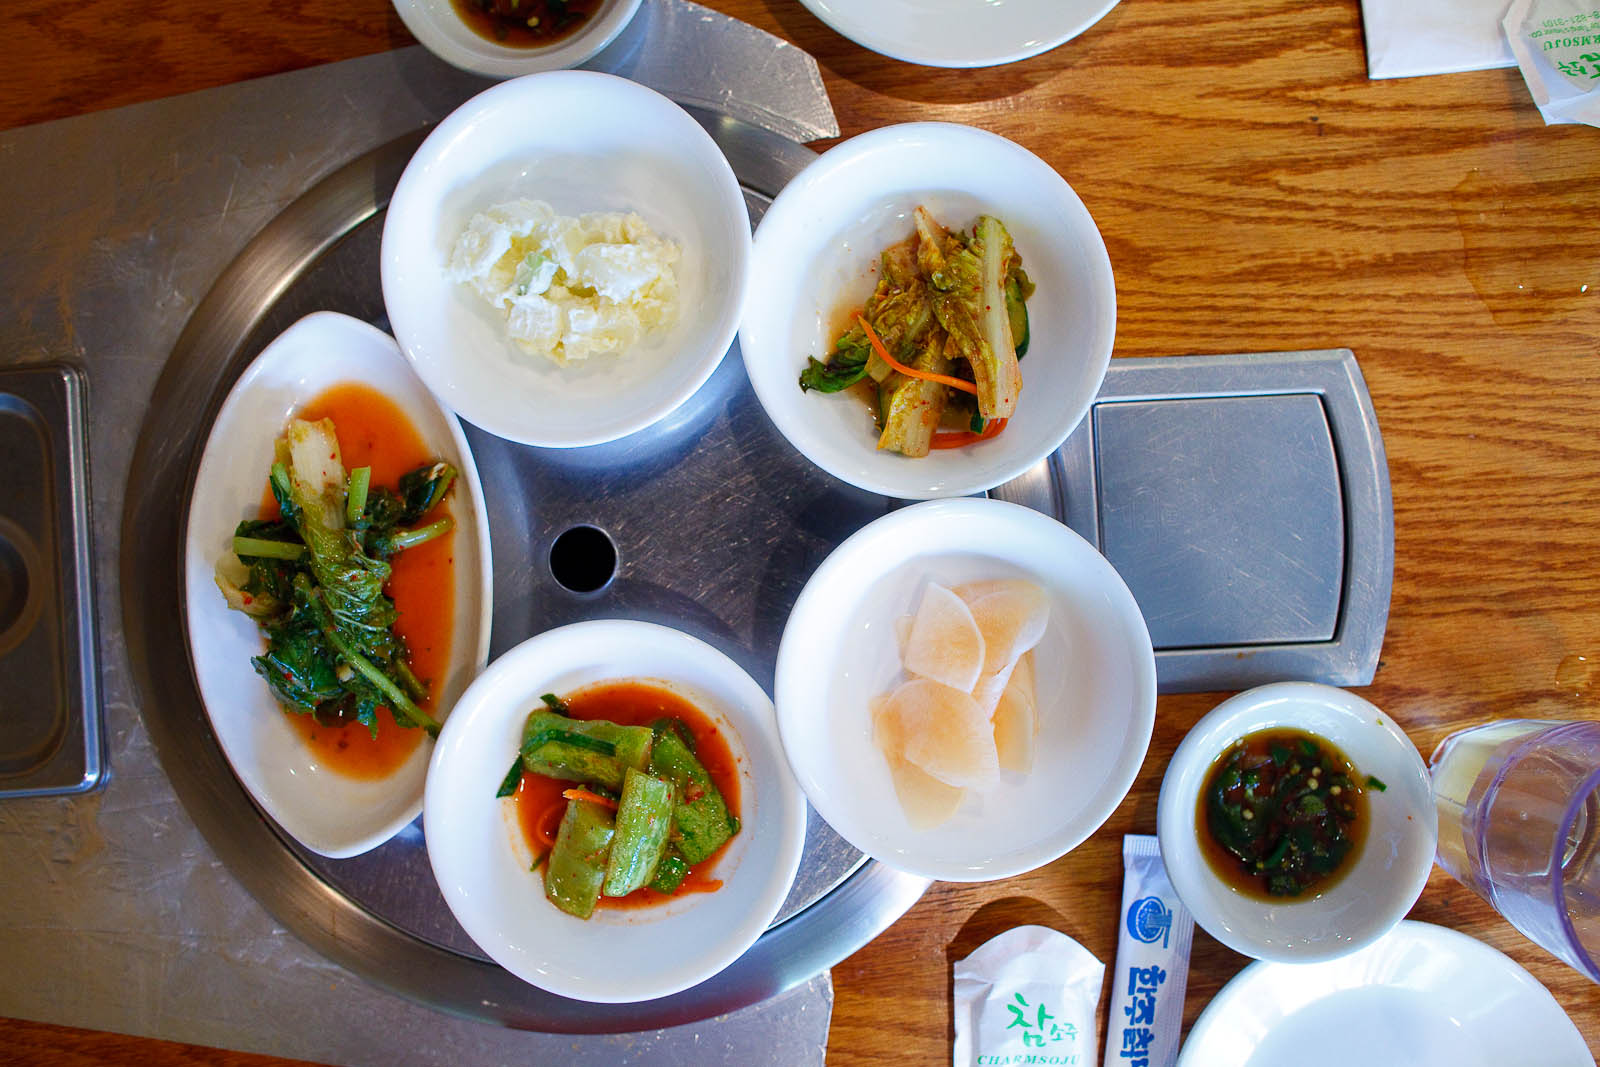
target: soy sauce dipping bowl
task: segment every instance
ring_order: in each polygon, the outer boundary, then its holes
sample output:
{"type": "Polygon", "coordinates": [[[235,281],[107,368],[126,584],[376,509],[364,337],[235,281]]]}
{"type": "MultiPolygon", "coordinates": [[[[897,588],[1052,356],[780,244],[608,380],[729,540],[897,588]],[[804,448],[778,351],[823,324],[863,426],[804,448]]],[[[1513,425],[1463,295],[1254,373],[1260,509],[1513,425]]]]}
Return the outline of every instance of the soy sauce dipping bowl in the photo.
{"type": "Polygon", "coordinates": [[[533,47],[517,47],[493,41],[477,33],[457,12],[451,0],[393,0],[394,9],[413,36],[433,54],[461,70],[489,77],[504,78],[577,66],[596,55],[620,35],[635,15],[643,0],[606,0],[582,27],[550,44],[533,47]]]}
{"type": "Polygon", "coordinates": [[[1226,700],[1201,719],[1178,746],[1163,779],[1158,806],[1158,834],[1163,861],[1175,890],[1205,931],[1233,950],[1257,959],[1295,964],[1334,959],[1367,946],[1396,926],[1420,897],[1432,867],[1438,829],[1429,776],[1420,753],[1394,721],[1369,701],[1341,689],[1312,683],[1288,682],[1259,687],[1226,700]],[[1248,734],[1273,728],[1298,729],[1330,743],[1350,760],[1360,781],[1377,777],[1387,788],[1367,790],[1369,826],[1364,840],[1346,870],[1330,883],[1278,901],[1264,902],[1232,887],[1212,869],[1198,842],[1197,812],[1210,770],[1220,755],[1248,734]]]}

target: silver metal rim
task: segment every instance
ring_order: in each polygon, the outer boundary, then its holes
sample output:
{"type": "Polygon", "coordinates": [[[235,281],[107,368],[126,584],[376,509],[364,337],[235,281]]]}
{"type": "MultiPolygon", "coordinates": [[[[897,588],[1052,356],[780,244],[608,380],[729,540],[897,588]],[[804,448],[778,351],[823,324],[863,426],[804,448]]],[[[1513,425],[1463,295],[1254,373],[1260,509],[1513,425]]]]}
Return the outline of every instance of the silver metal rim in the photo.
{"type": "MultiPolygon", "coordinates": [[[[182,604],[182,523],[207,429],[224,394],[251,354],[240,350],[253,325],[295,279],[349,232],[386,206],[401,172],[427,131],[417,131],[363,155],[317,184],[262,230],[223,273],[186,325],[158,381],[133,455],[120,552],[124,628],[144,721],[178,796],[218,856],[274,917],[320,953],[392,992],[462,1017],[545,1032],[596,1033],[635,1031],[685,1024],[757,1003],[830,968],[877,936],[915,903],[929,883],[870,860],[817,902],[766,932],[749,952],[715,978],[680,994],[640,1004],[599,1005],[560,998],[527,985],[500,967],[428,944],[365,910],[308,869],[235,778],[212,733],[189,667],[182,604]]],[[[691,113],[714,136],[746,188],[771,197],[816,156],[804,147],[734,119],[690,108],[691,113]]]]}

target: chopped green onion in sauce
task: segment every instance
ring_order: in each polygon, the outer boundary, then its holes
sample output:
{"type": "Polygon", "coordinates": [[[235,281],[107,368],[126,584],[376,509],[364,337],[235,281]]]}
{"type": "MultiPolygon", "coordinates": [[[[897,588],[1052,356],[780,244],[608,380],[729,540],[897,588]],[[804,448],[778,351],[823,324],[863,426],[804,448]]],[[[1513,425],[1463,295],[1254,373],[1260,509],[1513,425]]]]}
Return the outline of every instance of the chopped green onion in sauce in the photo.
{"type": "Polygon", "coordinates": [[[1245,736],[1222,753],[1209,770],[1197,805],[1196,828],[1202,850],[1214,872],[1231,887],[1253,898],[1271,901],[1317,894],[1332,885],[1358,857],[1367,827],[1367,789],[1382,791],[1385,784],[1370,776],[1362,777],[1333,744],[1300,730],[1274,728],[1245,736]]]}

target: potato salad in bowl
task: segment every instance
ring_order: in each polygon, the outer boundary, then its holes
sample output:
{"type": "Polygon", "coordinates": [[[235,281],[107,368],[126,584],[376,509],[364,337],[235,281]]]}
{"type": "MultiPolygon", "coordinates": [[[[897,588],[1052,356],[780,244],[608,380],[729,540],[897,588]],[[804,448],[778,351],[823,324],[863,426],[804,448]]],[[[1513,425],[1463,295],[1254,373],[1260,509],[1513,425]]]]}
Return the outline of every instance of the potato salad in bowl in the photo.
{"type": "Polygon", "coordinates": [[[468,284],[492,306],[505,311],[509,338],[525,352],[562,365],[601,354],[625,354],[652,331],[671,327],[678,315],[678,287],[675,269],[682,253],[676,244],[657,235],[637,212],[594,212],[574,217],[559,215],[545,202],[523,198],[494,206],[474,215],[456,241],[445,272],[451,280],[468,284]]]}
{"type": "Polygon", "coordinates": [[[574,448],[603,443],[647,429],[678,409],[716,370],[733,341],[745,292],[752,233],[742,191],[725,155],[698,121],[671,100],[633,81],[590,71],[557,71],[514,79],[484,90],[443,120],[417,150],[398,183],[385,220],[381,253],[384,304],[400,348],[432,391],[461,417],[502,438],[532,446],[574,448]]]}

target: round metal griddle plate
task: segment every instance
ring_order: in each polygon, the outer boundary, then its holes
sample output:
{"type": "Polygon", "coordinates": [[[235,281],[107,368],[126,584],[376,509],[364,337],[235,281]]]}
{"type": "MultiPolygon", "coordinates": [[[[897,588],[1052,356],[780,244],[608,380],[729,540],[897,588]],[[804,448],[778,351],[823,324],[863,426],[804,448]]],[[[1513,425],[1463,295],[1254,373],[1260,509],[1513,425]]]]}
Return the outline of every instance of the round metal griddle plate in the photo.
{"type": "MultiPolygon", "coordinates": [[[[165,769],[190,815],[235,875],[281,921],[315,949],[381,986],[451,1013],[527,1029],[578,1033],[640,1031],[696,1021],[757,1002],[829,968],[880,933],[916,901],[928,883],[866,860],[812,813],[800,874],[775,923],[748,953],[717,977],[672,997],[635,1005],[595,1005],[560,998],[526,985],[489,961],[456,924],[433,881],[419,822],[365,856],[336,862],[302,850],[254,806],[217,747],[184,654],[181,523],[209,425],[240,372],[275,335],[310,311],[331,308],[386,327],[377,267],[383,209],[422,132],[373,150],[322,181],[265,228],[219,278],[182,333],[156,388],[133,459],[121,560],[125,626],[144,716],[165,769]]],[[[723,649],[769,690],[783,622],[806,579],[836,544],[897,503],[856,490],[815,469],[785,443],[760,410],[735,349],[686,406],[656,427],[611,444],[576,450],[527,449],[466,426],[488,499],[496,583],[491,658],[533,633],[581,619],[626,617],[671,624],[723,649]],[[565,533],[592,528],[602,534],[611,558],[583,557],[576,571],[556,546],[565,533]]],[[[774,194],[815,155],[798,145],[737,121],[691,110],[728,154],[755,220],[774,194]]]]}

